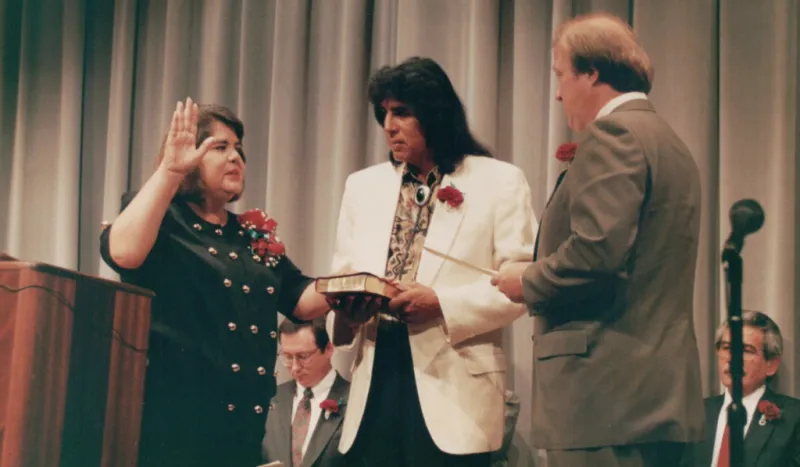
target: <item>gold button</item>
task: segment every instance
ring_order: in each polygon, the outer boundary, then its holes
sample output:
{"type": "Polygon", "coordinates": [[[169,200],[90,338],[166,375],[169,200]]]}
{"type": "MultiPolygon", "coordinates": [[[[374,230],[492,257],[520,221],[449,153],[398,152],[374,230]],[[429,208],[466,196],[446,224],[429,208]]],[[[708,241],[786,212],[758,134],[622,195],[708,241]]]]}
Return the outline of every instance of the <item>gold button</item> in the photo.
{"type": "Polygon", "coordinates": [[[238,257],[237,253],[233,252],[230,252],[228,255],[230,259],[234,260],[238,259],[238,257]]]}
{"type": "Polygon", "coordinates": [[[229,322],[228,325],[229,330],[231,331],[235,331],[237,327],[236,323],[232,322],[229,322]]]}
{"type": "Polygon", "coordinates": [[[198,231],[202,231],[202,226],[200,224],[196,223],[194,225],[193,223],[193,228],[198,231]]]}
{"type": "Polygon", "coordinates": [[[218,228],[216,230],[215,228],[215,233],[220,236],[224,235],[223,234],[223,233],[222,229],[218,228]]]}
{"type": "Polygon", "coordinates": [[[277,337],[277,335],[276,331],[271,331],[270,333],[270,337],[274,338],[273,339],[277,337]]]}
{"type": "Polygon", "coordinates": [[[258,255],[253,255],[253,257],[252,257],[254,261],[259,262],[261,261],[261,257],[258,255]]]}
{"type": "Polygon", "coordinates": [[[244,232],[243,230],[239,230],[239,232],[238,232],[240,236],[244,236],[244,232]]]}
{"type": "Polygon", "coordinates": [[[225,287],[231,287],[232,283],[231,280],[227,279],[224,279],[223,283],[225,287]]]}
{"type": "Polygon", "coordinates": [[[238,372],[240,370],[240,366],[238,364],[234,363],[231,366],[233,372],[238,372]]]}
{"type": "Polygon", "coordinates": [[[217,254],[217,250],[213,247],[209,247],[208,250],[208,252],[212,255],[216,256],[217,254]]]}
{"type": "Polygon", "coordinates": [[[259,414],[263,413],[263,409],[260,405],[256,405],[254,409],[255,413],[259,414]]]}
{"type": "Polygon", "coordinates": [[[266,288],[266,290],[268,294],[273,294],[274,292],[274,287],[270,286],[266,288]]]}
{"type": "Polygon", "coordinates": [[[235,410],[235,405],[233,404],[228,404],[227,408],[229,409],[227,410],[231,412],[235,410]]]}
{"type": "Polygon", "coordinates": [[[249,293],[250,290],[249,286],[243,284],[242,289],[245,294],[249,293]]]}
{"type": "Polygon", "coordinates": [[[257,370],[258,374],[263,376],[264,375],[266,374],[266,369],[263,367],[261,366],[257,368],[257,370]]]}
{"type": "Polygon", "coordinates": [[[258,332],[258,326],[257,326],[254,324],[250,326],[250,329],[253,334],[257,334],[258,332]]]}

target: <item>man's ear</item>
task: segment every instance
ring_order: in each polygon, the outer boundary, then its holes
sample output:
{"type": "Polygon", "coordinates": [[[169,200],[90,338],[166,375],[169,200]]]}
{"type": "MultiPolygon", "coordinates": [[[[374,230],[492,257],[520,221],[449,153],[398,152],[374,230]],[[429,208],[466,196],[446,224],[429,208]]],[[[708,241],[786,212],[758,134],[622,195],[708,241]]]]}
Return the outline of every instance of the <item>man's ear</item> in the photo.
{"type": "Polygon", "coordinates": [[[767,368],[766,369],[766,373],[769,378],[775,375],[780,365],[781,361],[781,357],[774,357],[771,359],[766,361],[767,368]]]}
{"type": "Polygon", "coordinates": [[[590,72],[586,73],[586,75],[590,82],[593,86],[598,84],[599,82],[599,73],[596,69],[592,68],[590,72]]]}

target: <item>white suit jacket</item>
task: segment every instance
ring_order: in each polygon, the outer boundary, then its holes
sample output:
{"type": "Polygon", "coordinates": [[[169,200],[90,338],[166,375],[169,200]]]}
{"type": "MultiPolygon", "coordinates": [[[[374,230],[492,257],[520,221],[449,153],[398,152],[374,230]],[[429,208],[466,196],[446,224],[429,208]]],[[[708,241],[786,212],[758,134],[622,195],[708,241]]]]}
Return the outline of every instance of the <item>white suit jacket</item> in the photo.
{"type": "MultiPolygon", "coordinates": [[[[410,347],[422,413],[433,440],[442,451],[453,454],[468,454],[492,451],[500,448],[503,436],[506,359],[501,348],[502,328],[526,312],[524,306],[512,303],[490,283],[489,276],[444,260],[423,250],[416,281],[434,289],[441,304],[443,319],[423,325],[409,325],[410,347]]],[[[529,187],[523,172],[513,165],[486,157],[468,156],[455,172],[443,177],[441,187],[453,185],[463,193],[464,201],[458,208],[451,208],[435,199],[430,202],[440,203],[434,210],[425,245],[476,265],[497,270],[505,262],[532,260],[534,230],[529,187]]],[[[386,162],[351,174],[347,179],[339,217],[336,246],[332,269],[339,270],[345,266],[384,277],[391,232],[404,168],[386,162]]],[[[355,351],[350,395],[339,450],[345,454],[352,446],[365,408],[372,375],[377,329],[373,320],[360,327],[352,344],[355,351]]]]}

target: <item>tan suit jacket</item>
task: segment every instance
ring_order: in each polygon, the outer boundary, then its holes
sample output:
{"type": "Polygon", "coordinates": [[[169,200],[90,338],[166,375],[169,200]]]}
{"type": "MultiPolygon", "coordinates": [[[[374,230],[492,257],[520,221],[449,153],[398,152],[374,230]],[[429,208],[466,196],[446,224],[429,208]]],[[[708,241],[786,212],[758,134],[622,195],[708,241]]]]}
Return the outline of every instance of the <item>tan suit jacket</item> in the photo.
{"type": "Polygon", "coordinates": [[[699,172],[688,148],[645,99],[626,102],[607,116],[598,119],[581,134],[575,159],[542,214],[536,262],[525,271],[523,282],[525,301],[535,318],[532,443],[544,449],[576,449],[660,441],[687,442],[703,438],[703,411],[698,351],[693,323],[693,293],[701,206],[699,172]]]}
{"type": "MultiPolygon", "coordinates": [[[[409,326],[409,337],[415,377],[423,416],[433,440],[442,451],[453,454],[466,454],[493,451],[501,447],[504,425],[504,400],[506,361],[501,346],[503,328],[524,313],[524,307],[511,302],[491,284],[489,276],[448,262],[423,250],[416,282],[432,287],[440,300],[444,318],[428,324],[409,326]]],[[[453,185],[464,193],[464,203],[456,209],[439,204],[434,211],[425,245],[479,266],[496,269],[508,261],[531,261],[533,233],[529,188],[523,173],[514,166],[491,158],[468,156],[455,172],[442,178],[442,186],[453,185]]],[[[346,266],[384,276],[391,230],[401,183],[402,169],[387,162],[352,174],[347,181],[339,218],[333,271],[346,266]]],[[[353,343],[355,354],[348,411],[344,421],[340,451],[347,452],[353,443],[364,411],[372,374],[377,330],[375,322],[371,321],[360,328],[353,343]]]]}

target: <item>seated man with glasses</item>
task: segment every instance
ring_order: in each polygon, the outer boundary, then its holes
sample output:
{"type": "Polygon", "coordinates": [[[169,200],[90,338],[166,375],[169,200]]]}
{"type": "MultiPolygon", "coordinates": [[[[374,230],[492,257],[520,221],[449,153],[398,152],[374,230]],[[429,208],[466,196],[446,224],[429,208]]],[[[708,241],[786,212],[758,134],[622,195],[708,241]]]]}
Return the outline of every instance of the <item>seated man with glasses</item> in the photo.
{"type": "Polygon", "coordinates": [[[293,381],[278,386],[276,394],[271,402],[266,424],[266,433],[261,445],[264,463],[279,461],[288,467],[338,467],[344,465],[343,457],[338,451],[343,416],[350,385],[332,367],[333,346],[326,330],[324,317],[313,321],[300,324],[285,319],[278,327],[279,357],[291,373],[293,381]]]}
{"type": "MultiPolygon", "coordinates": [[[[744,467],[800,467],[800,400],[777,393],[766,385],[777,373],[781,360],[783,341],[780,330],[776,323],[765,314],[757,311],[746,311],[742,313],[743,331],[743,359],[742,404],[746,410],[744,446],[744,467]]],[[[727,419],[732,381],[730,370],[730,332],[727,320],[717,329],[716,342],[720,380],[725,389],[724,394],[705,399],[706,440],[697,445],[694,457],[694,465],[698,467],[730,467],[730,441],[727,419]]]]}

